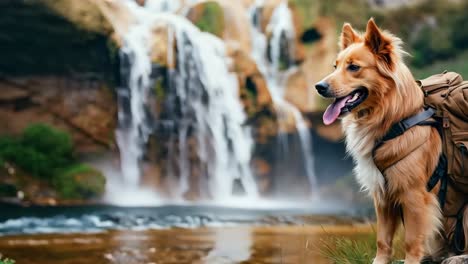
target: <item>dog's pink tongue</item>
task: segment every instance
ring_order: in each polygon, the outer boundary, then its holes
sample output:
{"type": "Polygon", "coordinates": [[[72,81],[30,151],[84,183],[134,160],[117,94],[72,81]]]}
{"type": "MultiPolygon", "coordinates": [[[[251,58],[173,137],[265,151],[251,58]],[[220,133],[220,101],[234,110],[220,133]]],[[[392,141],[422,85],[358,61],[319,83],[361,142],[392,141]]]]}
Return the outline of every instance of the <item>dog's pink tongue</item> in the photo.
{"type": "Polygon", "coordinates": [[[336,121],[336,120],[339,116],[341,112],[341,110],[345,105],[348,100],[352,99],[352,96],[348,96],[339,100],[335,100],[332,104],[328,106],[323,116],[323,121],[325,125],[329,125],[336,121]]]}

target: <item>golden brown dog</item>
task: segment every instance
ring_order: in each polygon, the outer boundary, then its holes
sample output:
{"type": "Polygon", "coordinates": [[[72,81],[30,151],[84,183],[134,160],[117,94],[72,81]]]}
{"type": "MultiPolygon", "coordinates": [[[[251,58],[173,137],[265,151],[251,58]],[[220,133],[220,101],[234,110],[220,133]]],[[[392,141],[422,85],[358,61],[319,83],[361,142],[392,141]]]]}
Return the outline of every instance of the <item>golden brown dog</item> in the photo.
{"type": "Polygon", "coordinates": [[[389,33],[378,28],[373,19],[370,19],[365,34],[358,34],[348,23],[343,26],[340,43],[341,50],[336,60],[334,71],[315,86],[322,96],[336,99],[325,112],[323,119],[325,124],[330,124],[342,116],[342,123],[346,136],[347,149],[356,161],[355,172],[362,187],[372,193],[377,217],[377,253],[374,263],[388,263],[392,256],[392,240],[403,215],[405,231],[405,264],[419,263],[425,254],[430,254],[441,226],[442,218],[437,198],[438,186],[431,192],[426,191],[426,185],[436,166],[441,152],[441,139],[436,129],[428,126],[415,126],[402,135],[387,142],[377,150],[374,161],[372,150],[376,142],[385,135],[392,125],[423,110],[423,95],[407,66],[403,62],[402,57],[406,54],[401,48],[401,40],[389,33]],[[385,171],[385,179],[375,164],[394,164],[385,171]]]}

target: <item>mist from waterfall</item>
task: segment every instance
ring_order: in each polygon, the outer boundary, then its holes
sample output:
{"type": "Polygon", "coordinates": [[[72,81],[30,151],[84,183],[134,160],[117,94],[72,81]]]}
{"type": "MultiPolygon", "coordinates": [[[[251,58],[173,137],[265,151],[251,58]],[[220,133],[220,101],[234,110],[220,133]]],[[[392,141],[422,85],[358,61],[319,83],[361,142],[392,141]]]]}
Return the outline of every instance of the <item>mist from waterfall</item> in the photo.
{"type": "Polygon", "coordinates": [[[214,199],[218,201],[227,200],[233,197],[234,182],[239,180],[244,190],[244,196],[257,197],[257,189],[250,166],[251,154],[254,144],[250,130],[244,124],[246,116],[239,98],[237,77],[228,70],[228,60],[223,42],[212,34],[202,32],[185,18],[171,13],[178,8],[177,1],[147,1],[145,7],[141,7],[131,0],[126,0],[125,4],[131,11],[136,21],[125,35],[122,51],[122,61],[128,61],[129,67],[128,79],[118,92],[119,104],[119,126],[117,137],[121,155],[121,169],[125,188],[133,190],[136,197],[141,187],[141,167],[145,146],[150,135],[154,130],[155,117],[148,113],[150,90],[154,83],[152,79],[152,64],[150,56],[151,40],[151,31],[158,23],[168,25],[169,31],[168,51],[175,45],[178,53],[168,52],[168,61],[175,61],[175,69],[169,69],[166,77],[170,86],[174,91],[180,109],[175,109],[179,114],[173,116],[172,126],[177,128],[177,143],[178,154],[175,158],[178,168],[174,168],[170,171],[179,173],[170,176],[178,179],[178,183],[172,199],[184,199],[183,195],[188,191],[191,162],[187,148],[189,135],[195,135],[198,147],[197,154],[207,180],[208,190],[204,190],[214,199]]]}
{"type": "Polygon", "coordinates": [[[300,111],[293,105],[284,99],[285,88],[288,75],[294,68],[291,56],[294,52],[294,48],[293,44],[296,37],[292,14],[288,6],[288,1],[284,0],[275,8],[266,29],[271,33],[269,40],[266,34],[262,32],[261,25],[261,9],[264,4],[265,0],[256,0],[250,8],[249,12],[252,25],[251,27],[252,45],[253,49],[252,56],[256,62],[259,69],[267,81],[267,85],[273,100],[275,108],[279,115],[278,124],[280,129],[280,133],[278,137],[283,155],[288,157],[289,153],[287,132],[281,122],[281,116],[292,115],[300,142],[302,154],[304,162],[304,168],[308,177],[312,194],[317,186],[312,149],[312,143],[308,127],[300,111]],[[286,53],[288,58],[282,58],[282,47],[282,42],[285,38],[288,44],[286,53]],[[284,63],[284,59],[289,60],[284,63]]]}
{"type": "MultiPolygon", "coordinates": [[[[230,71],[231,59],[227,56],[224,41],[214,35],[201,31],[181,13],[186,14],[191,7],[200,1],[156,0],[147,0],[143,7],[132,0],[114,0],[130,13],[131,22],[128,28],[116,27],[116,32],[122,35],[121,62],[121,84],[117,91],[119,109],[116,136],[120,152],[121,181],[111,180],[107,197],[108,201],[120,204],[140,204],[184,202],[189,199],[200,201],[215,201],[221,204],[245,204],[260,196],[251,166],[252,155],[255,144],[250,126],[246,125],[247,118],[239,93],[239,84],[236,74],[230,71]],[[167,67],[154,64],[151,58],[156,28],[164,28],[167,32],[167,67]],[[152,159],[163,167],[161,176],[146,174],[147,162],[152,159]],[[155,101],[156,86],[161,79],[167,89],[164,103],[155,101]],[[150,143],[155,141],[165,146],[164,156],[156,156],[150,149],[150,143]],[[144,177],[159,177],[158,187],[147,183],[144,177]],[[165,111],[162,115],[154,112],[155,104],[165,111]]],[[[281,166],[300,170],[299,175],[305,173],[310,186],[306,188],[313,194],[317,185],[314,169],[314,163],[309,129],[299,110],[285,99],[285,83],[289,75],[295,68],[292,57],[296,35],[291,12],[286,1],[281,2],[274,10],[267,26],[268,34],[261,30],[259,13],[264,1],[257,0],[249,9],[252,48],[251,55],[265,79],[278,117],[279,133],[277,137],[281,147],[274,162],[281,166]],[[291,138],[300,149],[294,165],[288,163],[292,156],[291,138]],[[284,118],[294,121],[295,131],[288,131],[285,126],[284,118]]],[[[287,191],[289,187],[283,186],[281,192],[287,191]]]]}

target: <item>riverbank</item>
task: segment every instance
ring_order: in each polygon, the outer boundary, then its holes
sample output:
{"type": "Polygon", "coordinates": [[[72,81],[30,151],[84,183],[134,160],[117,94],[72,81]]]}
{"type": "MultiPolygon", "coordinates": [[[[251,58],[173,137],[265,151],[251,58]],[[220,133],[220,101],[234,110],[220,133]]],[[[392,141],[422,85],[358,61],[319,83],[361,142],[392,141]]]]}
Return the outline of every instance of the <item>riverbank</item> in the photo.
{"type": "Polygon", "coordinates": [[[180,264],[205,263],[209,264],[236,263],[309,263],[320,264],[331,263],[321,255],[321,248],[326,240],[336,237],[343,237],[359,239],[365,239],[374,232],[370,224],[349,224],[346,225],[263,226],[259,227],[247,226],[187,229],[181,228],[175,228],[160,230],[133,231],[127,230],[95,233],[6,236],[0,237],[0,251],[4,256],[14,259],[19,263],[25,264],[112,263],[138,264],[145,263],[175,263],[180,264]]]}

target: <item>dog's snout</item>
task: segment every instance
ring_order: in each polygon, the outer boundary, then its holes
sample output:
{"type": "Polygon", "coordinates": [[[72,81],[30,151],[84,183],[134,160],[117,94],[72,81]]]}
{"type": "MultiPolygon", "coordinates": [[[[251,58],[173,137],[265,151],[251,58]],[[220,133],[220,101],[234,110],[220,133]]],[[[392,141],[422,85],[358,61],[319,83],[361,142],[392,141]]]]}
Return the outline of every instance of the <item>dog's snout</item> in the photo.
{"type": "Polygon", "coordinates": [[[323,95],[327,93],[329,88],[329,84],[326,82],[322,81],[318,83],[315,86],[315,87],[317,90],[319,94],[323,95]]]}

